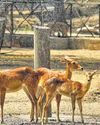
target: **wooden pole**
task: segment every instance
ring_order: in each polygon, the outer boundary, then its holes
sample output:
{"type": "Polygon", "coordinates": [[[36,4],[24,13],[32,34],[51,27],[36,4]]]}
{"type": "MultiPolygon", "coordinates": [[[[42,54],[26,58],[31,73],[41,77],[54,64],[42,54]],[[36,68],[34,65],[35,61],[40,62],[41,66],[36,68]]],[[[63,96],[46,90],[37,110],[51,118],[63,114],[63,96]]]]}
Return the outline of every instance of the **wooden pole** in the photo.
{"type": "MultiPolygon", "coordinates": [[[[34,68],[35,68],[43,67],[50,68],[50,45],[48,37],[49,35],[49,28],[48,27],[38,26],[34,26],[34,68]]],[[[51,106],[50,104],[48,111],[48,115],[50,118],[51,114],[51,106]]],[[[44,100],[45,102],[45,99],[44,100]]]]}

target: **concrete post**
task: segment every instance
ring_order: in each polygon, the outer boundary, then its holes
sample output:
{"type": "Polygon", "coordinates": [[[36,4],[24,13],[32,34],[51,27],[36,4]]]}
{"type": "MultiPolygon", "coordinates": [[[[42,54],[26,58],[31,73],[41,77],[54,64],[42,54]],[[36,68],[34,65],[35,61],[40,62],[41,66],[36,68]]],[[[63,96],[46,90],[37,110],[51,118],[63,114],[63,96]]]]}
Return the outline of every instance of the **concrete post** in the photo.
{"type": "MultiPolygon", "coordinates": [[[[34,68],[35,68],[43,67],[50,68],[50,45],[48,37],[49,35],[49,28],[48,27],[38,26],[34,26],[34,68]]],[[[51,107],[50,105],[48,112],[48,115],[50,118],[51,114],[51,107]]],[[[45,102],[45,99],[44,100],[45,102]]]]}
{"type": "Polygon", "coordinates": [[[48,27],[38,26],[34,26],[34,68],[45,67],[50,68],[50,44],[48,38],[49,32],[49,28],[48,27]]]}

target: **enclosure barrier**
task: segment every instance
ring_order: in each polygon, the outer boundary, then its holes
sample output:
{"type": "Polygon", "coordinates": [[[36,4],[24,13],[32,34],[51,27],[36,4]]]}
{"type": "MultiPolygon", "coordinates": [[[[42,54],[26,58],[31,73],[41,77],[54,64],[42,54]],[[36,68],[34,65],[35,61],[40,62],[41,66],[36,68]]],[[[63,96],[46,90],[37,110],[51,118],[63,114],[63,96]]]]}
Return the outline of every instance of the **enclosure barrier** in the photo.
{"type": "MultiPolygon", "coordinates": [[[[18,1],[12,0],[8,1],[3,0],[1,1],[0,2],[0,8],[2,2],[2,6],[6,7],[7,13],[7,18],[6,18],[7,20],[9,15],[9,21],[6,21],[6,31],[10,33],[10,46],[12,46],[13,37],[12,39],[12,37],[15,33],[16,35],[18,30],[19,31],[22,25],[26,22],[31,28],[32,31],[33,29],[33,25],[29,20],[30,17],[32,19],[33,16],[36,16],[40,21],[39,25],[45,25],[47,23],[51,22],[56,21],[56,16],[54,14],[55,3],[52,1],[41,0],[35,1],[28,0],[30,1],[22,0],[24,1],[18,1]],[[23,19],[16,27],[15,25],[15,21],[18,15],[19,16],[23,19]],[[25,15],[24,12],[26,9],[27,11],[27,13],[25,15]],[[15,14],[18,13],[17,15],[15,14]]],[[[84,26],[86,30],[89,34],[89,37],[100,37],[100,3],[94,2],[90,2],[82,4],[81,3],[77,5],[75,2],[65,2],[64,4],[65,6],[66,22],[69,26],[69,37],[79,37],[82,35],[80,34],[83,28],[84,26]],[[80,10],[76,8],[80,7],[79,6],[84,8],[86,5],[87,9],[86,7],[87,10],[89,6],[97,6],[98,18],[98,26],[96,30],[96,34],[95,34],[91,31],[87,25],[88,22],[90,18],[90,16],[86,15],[86,18],[83,22],[83,18],[80,14],[80,10]],[[81,25],[77,27],[73,25],[74,16],[74,12],[76,15],[80,20],[81,25]],[[76,32],[77,28],[81,29],[80,30],[76,32]],[[76,34],[74,34],[74,32],[75,30],[76,34]]],[[[88,36],[84,34],[83,36],[87,36],[86,37],[88,36]]],[[[58,1],[56,0],[55,0],[56,2],[58,1]]],[[[95,11],[94,12],[95,14],[95,11]]]]}

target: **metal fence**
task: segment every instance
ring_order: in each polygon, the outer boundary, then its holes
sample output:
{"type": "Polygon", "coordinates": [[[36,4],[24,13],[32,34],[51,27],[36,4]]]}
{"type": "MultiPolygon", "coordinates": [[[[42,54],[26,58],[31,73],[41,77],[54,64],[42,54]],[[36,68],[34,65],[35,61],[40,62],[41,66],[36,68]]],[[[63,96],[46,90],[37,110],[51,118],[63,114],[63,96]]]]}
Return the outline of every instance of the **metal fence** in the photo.
{"type": "MultiPolygon", "coordinates": [[[[5,27],[6,29],[2,31],[3,33],[6,32],[10,33],[10,41],[12,41],[12,35],[18,33],[20,34],[20,32],[18,32],[23,30],[28,31],[33,31],[33,25],[43,25],[47,24],[56,20],[56,16],[54,12],[55,6],[55,4],[53,0],[44,1],[46,0],[31,1],[31,0],[27,2],[28,1],[22,0],[24,1],[7,1],[1,0],[0,3],[0,10],[4,12],[5,13],[0,15],[4,15],[5,21],[6,26],[2,26],[3,30],[5,27]]],[[[64,5],[65,9],[66,24],[67,23],[69,27],[69,35],[67,36],[74,37],[86,36],[93,37],[100,37],[100,3],[92,3],[76,4],[75,2],[71,2],[69,3],[65,1],[64,5]]],[[[1,43],[2,45],[2,40],[1,43]]],[[[12,45],[12,42],[11,43],[12,45]]]]}

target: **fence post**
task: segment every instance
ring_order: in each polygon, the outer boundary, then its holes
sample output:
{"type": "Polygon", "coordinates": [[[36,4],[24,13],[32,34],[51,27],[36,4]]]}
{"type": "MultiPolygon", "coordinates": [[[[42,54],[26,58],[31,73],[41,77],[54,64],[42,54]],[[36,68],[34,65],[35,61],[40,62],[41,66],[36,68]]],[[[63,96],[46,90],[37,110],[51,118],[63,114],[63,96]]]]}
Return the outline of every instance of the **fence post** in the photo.
{"type": "Polygon", "coordinates": [[[3,43],[4,39],[5,27],[5,18],[1,17],[3,18],[0,18],[0,29],[1,33],[0,34],[0,50],[1,50],[3,43]]]}
{"type": "Polygon", "coordinates": [[[64,4],[64,0],[54,0],[54,5],[55,9],[54,10],[55,18],[55,22],[62,22],[66,23],[66,19],[65,14],[66,16],[65,11],[64,4]]]}
{"type": "Polygon", "coordinates": [[[72,12],[73,14],[72,9],[73,5],[71,3],[70,5],[70,38],[72,35],[72,12]]]}
{"type": "Polygon", "coordinates": [[[98,5],[99,9],[99,38],[100,36],[100,4],[98,5]]]}
{"type": "Polygon", "coordinates": [[[10,34],[10,47],[12,47],[13,37],[13,32],[14,28],[13,21],[13,2],[11,3],[10,14],[11,25],[10,34]]]}
{"type": "MultiPolygon", "coordinates": [[[[34,68],[44,67],[49,68],[50,68],[50,45],[48,37],[49,35],[49,28],[48,27],[38,26],[34,26],[34,68]]],[[[48,112],[48,116],[51,116],[51,107],[50,105],[48,112]]]]}
{"type": "Polygon", "coordinates": [[[6,27],[7,16],[8,10],[8,6],[7,3],[4,7],[4,14],[0,16],[4,17],[1,19],[3,19],[2,22],[2,27],[0,33],[1,31],[1,35],[0,46],[0,50],[1,50],[4,40],[5,31],[6,27]]]}

